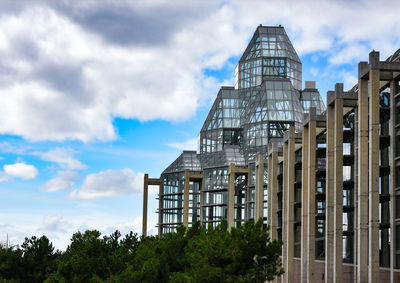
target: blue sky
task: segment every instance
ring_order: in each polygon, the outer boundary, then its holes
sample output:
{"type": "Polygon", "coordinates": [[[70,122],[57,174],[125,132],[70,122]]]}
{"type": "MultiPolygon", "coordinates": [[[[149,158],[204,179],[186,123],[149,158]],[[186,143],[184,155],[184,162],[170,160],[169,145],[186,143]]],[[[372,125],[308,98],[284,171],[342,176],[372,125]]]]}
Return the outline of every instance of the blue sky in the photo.
{"type": "MultiPolygon", "coordinates": [[[[24,237],[46,234],[58,248],[65,249],[73,232],[96,228],[106,234],[115,230],[141,232],[142,194],[143,172],[156,178],[179,155],[182,149],[195,149],[199,131],[220,86],[234,84],[234,68],[258,24],[283,25],[303,63],[303,80],[315,80],[324,100],[326,91],[333,89],[336,82],[343,82],[347,90],[356,83],[358,61],[367,61],[371,49],[380,50],[382,61],[400,47],[400,37],[398,9],[400,5],[397,1],[386,1],[385,5],[377,5],[375,1],[233,1],[166,1],[162,0],[114,1],[22,1],[3,0],[0,4],[0,241],[5,242],[8,233],[11,244],[20,244],[24,237]]],[[[152,188],[149,200],[149,233],[156,233],[156,191],[152,188]]]]}

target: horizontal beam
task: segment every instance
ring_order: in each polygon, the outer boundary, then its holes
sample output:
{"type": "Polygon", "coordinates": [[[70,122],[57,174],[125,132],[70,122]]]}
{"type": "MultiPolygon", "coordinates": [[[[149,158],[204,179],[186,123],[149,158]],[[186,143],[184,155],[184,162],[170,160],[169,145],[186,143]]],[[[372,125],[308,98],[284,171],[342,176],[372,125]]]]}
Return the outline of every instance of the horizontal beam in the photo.
{"type": "Polygon", "coordinates": [[[161,179],[159,178],[148,178],[148,185],[161,185],[161,179]]]}

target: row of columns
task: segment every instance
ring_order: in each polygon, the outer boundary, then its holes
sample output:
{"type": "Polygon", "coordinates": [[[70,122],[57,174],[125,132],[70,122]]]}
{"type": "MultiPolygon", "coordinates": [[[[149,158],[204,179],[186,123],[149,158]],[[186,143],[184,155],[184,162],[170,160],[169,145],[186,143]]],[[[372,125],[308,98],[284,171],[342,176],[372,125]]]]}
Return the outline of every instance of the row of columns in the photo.
{"type": "MultiPolygon", "coordinates": [[[[235,189],[235,181],[237,176],[244,175],[249,175],[249,167],[241,168],[243,167],[236,167],[233,163],[229,165],[228,174],[228,209],[227,216],[228,228],[234,227],[235,189]]],[[[204,171],[197,173],[191,172],[188,168],[184,172],[183,208],[183,225],[187,227],[189,223],[189,199],[190,181],[199,181],[202,183],[204,179],[204,171]]],[[[263,216],[264,183],[264,160],[261,154],[258,160],[256,170],[257,177],[256,182],[256,189],[255,191],[256,197],[255,204],[256,202],[255,214],[258,218],[263,216]]],[[[142,235],[147,236],[147,220],[148,198],[148,186],[152,185],[156,185],[160,186],[160,190],[159,195],[162,196],[161,178],[149,178],[147,173],[144,177],[143,202],[142,235]]],[[[202,194],[200,198],[202,207],[204,197],[202,194]]],[[[162,197],[160,197],[160,202],[159,207],[162,208],[162,197]]],[[[202,210],[200,213],[200,217],[202,220],[202,210]]],[[[161,223],[160,218],[158,223],[161,223]]]]}
{"type": "MultiPolygon", "coordinates": [[[[236,167],[233,163],[229,165],[228,174],[228,209],[227,216],[228,228],[234,227],[235,189],[235,181],[237,176],[244,175],[249,175],[249,167],[241,168],[243,167],[236,167]]],[[[197,173],[191,172],[188,168],[184,172],[183,208],[183,225],[187,227],[189,223],[189,199],[190,181],[199,181],[203,184],[204,176],[204,171],[197,173]]],[[[255,204],[256,202],[255,214],[258,218],[263,216],[264,185],[264,160],[262,154],[258,159],[256,170],[257,177],[256,180],[256,187],[255,191],[256,197],[255,204]]],[[[159,199],[159,208],[162,208],[162,193],[161,178],[149,178],[147,173],[144,176],[143,202],[142,233],[143,237],[147,235],[147,221],[148,199],[148,186],[153,185],[158,185],[160,198],[159,199]]],[[[201,207],[204,199],[202,190],[200,195],[201,207]]],[[[162,223],[160,218],[161,216],[161,212],[159,215],[159,223],[162,223]]],[[[202,209],[199,216],[202,220],[202,209]]],[[[158,234],[162,234],[160,230],[158,234]]]]}
{"type": "MultiPolygon", "coordinates": [[[[358,117],[358,188],[358,212],[357,222],[358,226],[357,245],[358,252],[357,265],[357,282],[379,282],[379,266],[380,262],[379,241],[380,209],[379,201],[380,155],[380,90],[389,83],[390,89],[390,120],[389,127],[390,139],[389,164],[391,168],[390,173],[389,191],[390,195],[390,236],[391,240],[390,251],[390,281],[394,283],[394,268],[396,264],[396,225],[395,217],[396,205],[396,187],[395,183],[396,177],[394,154],[396,146],[395,133],[395,118],[396,108],[394,96],[396,89],[395,80],[398,80],[400,72],[400,62],[379,61],[379,52],[372,51],[369,55],[369,62],[359,62],[358,117]]],[[[388,242],[382,239],[382,252],[387,251],[388,242]]]]}
{"type": "MultiPolygon", "coordinates": [[[[315,242],[315,224],[316,164],[317,136],[321,129],[326,129],[326,145],[325,254],[325,282],[343,282],[343,126],[343,116],[353,108],[357,116],[355,143],[358,152],[355,167],[356,173],[356,205],[357,209],[354,213],[356,220],[355,234],[356,250],[354,258],[357,282],[379,282],[379,235],[380,213],[379,209],[380,147],[380,90],[391,79],[390,156],[390,189],[391,199],[390,210],[391,242],[390,248],[391,282],[395,280],[394,271],[396,256],[395,236],[396,231],[395,206],[395,162],[394,158],[395,144],[395,105],[394,97],[396,88],[394,78],[399,75],[400,63],[394,63],[393,68],[387,62],[379,62],[379,52],[370,52],[370,63],[360,63],[358,92],[343,92],[343,84],[335,84],[335,92],[328,92],[328,105],[326,113],[326,124],[321,123],[319,115],[315,115],[314,108],[305,118],[302,134],[302,169],[301,278],[301,282],[314,282],[315,242]]],[[[283,151],[283,195],[282,236],[284,243],[282,253],[283,264],[285,269],[284,282],[293,282],[294,219],[293,206],[294,194],[293,180],[294,172],[294,155],[293,128],[290,128],[284,138],[283,151]]],[[[273,161],[273,151],[269,155],[269,203],[274,201],[272,196],[276,196],[278,164],[273,161]]],[[[271,204],[268,213],[268,224],[273,226],[277,217],[276,212],[271,204]]]]}
{"type": "MultiPolygon", "coordinates": [[[[390,66],[379,61],[379,52],[371,52],[369,63],[363,62],[359,63],[359,72],[358,95],[343,92],[343,84],[335,84],[335,92],[328,92],[328,104],[325,122],[321,115],[316,115],[315,108],[311,108],[309,114],[305,116],[303,132],[297,135],[292,126],[285,135],[283,147],[283,192],[282,237],[284,242],[282,257],[286,273],[283,278],[285,282],[294,282],[293,262],[294,254],[294,202],[295,192],[294,187],[296,139],[301,135],[302,153],[301,260],[301,282],[314,282],[315,245],[316,187],[316,155],[317,143],[316,138],[321,128],[326,130],[326,166],[325,233],[325,282],[342,282],[343,269],[343,119],[346,109],[357,108],[357,121],[356,140],[358,154],[355,166],[357,171],[356,223],[355,227],[356,257],[356,282],[378,282],[379,278],[379,139],[380,118],[379,98],[382,76],[382,65],[386,68],[384,73],[386,77],[390,66]]],[[[279,157],[277,143],[270,143],[268,151],[268,223],[271,228],[271,240],[277,239],[277,191],[278,185],[277,176],[279,157]]],[[[391,84],[391,192],[391,259],[391,280],[394,280],[393,269],[395,265],[395,202],[394,179],[395,173],[394,154],[395,136],[393,123],[395,118],[394,91],[394,80],[391,84]]],[[[264,172],[265,162],[263,154],[256,158],[255,170],[256,170],[254,219],[263,218],[264,186],[264,172]]],[[[228,208],[227,219],[229,228],[234,227],[235,199],[235,181],[237,176],[245,174],[249,177],[249,168],[238,168],[232,163],[228,171],[228,208]]],[[[195,176],[187,169],[185,175],[183,215],[183,224],[188,226],[189,194],[189,183],[192,178],[203,178],[203,176],[195,176]]],[[[144,180],[143,217],[143,235],[146,235],[148,185],[160,185],[161,195],[161,179],[149,179],[146,173],[144,180]]]]}
{"type": "MultiPolygon", "coordinates": [[[[148,174],[144,174],[143,191],[143,205],[142,228],[142,235],[145,236],[147,235],[147,224],[148,202],[148,186],[159,186],[159,208],[162,208],[162,183],[161,178],[149,178],[148,174]]],[[[184,190],[183,195],[184,193],[183,202],[183,225],[188,227],[189,221],[189,197],[190,181],[198,181],[203,182],[204,176],[203,172],[199,173],[194,173],[187,169],[184,172],[184,190]]],[[[159,213],[159,223],[161,223],[161,217],[162,213],[159,213]]],[[[159,235],[161,232],[159,229],[159,235]]],[[[201,196],[201,201],[203,198],[201,196]]]]}

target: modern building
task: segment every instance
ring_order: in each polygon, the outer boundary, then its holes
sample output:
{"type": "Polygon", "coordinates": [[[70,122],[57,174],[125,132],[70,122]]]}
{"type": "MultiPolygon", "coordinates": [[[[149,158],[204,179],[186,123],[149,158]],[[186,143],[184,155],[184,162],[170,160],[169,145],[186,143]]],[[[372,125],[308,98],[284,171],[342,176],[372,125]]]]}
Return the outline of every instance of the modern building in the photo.
{"type": "Polygon", "coordinates": [[[343,84],[335,84],[335,90],[327,93],[327,109],[324,104],[314,82],[305,82],[305,89],[301,89],[302,81],[301,62],[282,27],[259,26],[237,65],[235,87],[221,87],[200,133],[200,152],[185,151],[157,178],[152,179],[145,175],[143,217],[143,234],[146,234],[147,204],[147,185],[159,185],[159,235],[174,231],[179,224],[188,226],[199,220],[205,227],[218,224],[222,218],[227,219],[228,227],[237,227],[245,220],[262,218],[270,227],[271,239],[283,239],[282,258],[285,270],[280,282],[400,282],[400,50],[385,61],[380,61],[378,52],[372,51],[368,62],[359,62],[359,83],[349,91],[343,91],[343,84]]]}

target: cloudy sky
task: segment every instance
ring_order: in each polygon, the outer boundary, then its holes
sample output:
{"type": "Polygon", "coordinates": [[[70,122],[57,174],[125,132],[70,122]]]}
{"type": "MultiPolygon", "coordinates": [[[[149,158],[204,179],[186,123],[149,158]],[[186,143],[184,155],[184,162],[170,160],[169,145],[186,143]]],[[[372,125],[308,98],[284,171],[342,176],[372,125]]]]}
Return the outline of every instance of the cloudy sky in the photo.
{"type": "MultiPolygon", "coordinates": [[[[8,233],[11,244],[20,244],[26,236],[47,234],[60,250],[66,247],[73,232],[96,228],[106,234],[116,230],[141,232],[142,194],[143,172],[156,177],[177,157],[182,149],[195,149],[198,133],[220,85],[233,85],[234,67],[258,25],[283,25],[303,63],[303,80],[316,80],[322,96],[334,87],[334,82],[344,82],[346,90],[356,83],[358,61],[366,60],[371,49],[380,50],[382,61],[400,47],[399,1],[385,1],[385,5],[378,5],[376,1],[248,1],[94,0],[72,1],[1,0],[0,5],[0,242],[5,242],[8,233]]],[[[156,233],[156,196],[154,188],[149,198],[149,233],[156,233]]]]}

